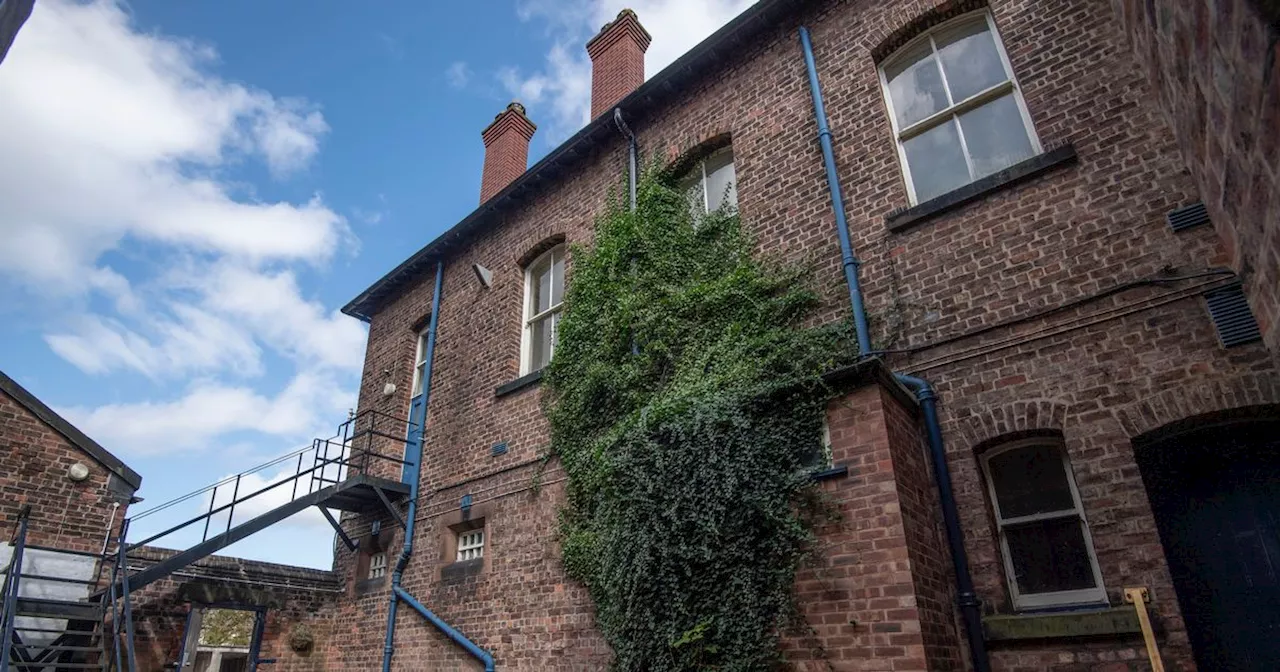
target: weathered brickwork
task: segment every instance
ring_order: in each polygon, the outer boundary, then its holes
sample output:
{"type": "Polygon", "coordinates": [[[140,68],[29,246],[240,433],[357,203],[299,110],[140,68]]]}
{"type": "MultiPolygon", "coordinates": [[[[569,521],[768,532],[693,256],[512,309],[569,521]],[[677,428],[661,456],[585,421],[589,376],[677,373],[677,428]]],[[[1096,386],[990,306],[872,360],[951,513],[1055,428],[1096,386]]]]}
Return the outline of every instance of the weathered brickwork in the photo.
{"type": "MultiPolygon", "coordinates": [[[[1013,612],[978,460],[981,450],[1037,429],[1064,439],[1112,606],[1125,586],[1149,586],[1168,668],[1194,670],[1189,644],[1133,451],[1132,438],[1166,423],[1232,407],[1277,401],[1275,362],[1261,343],[1224,351],[1218,343],[1199,295],[1232,279],[1212,272],[1234,258],[1211,229],[1170,232],[1164,213],[1201,198],[1145,76],[1134,67],[1127,31],[1106,0],[995,0],[989,5],[1042,146],[1071,145],[1076,161],[893,233],[884,217],[909,203],[877,73],[877,59],[917,29],[972,2],[811,2],[712,66],[655,112],[627,112],[643,153],[672,161],[709,142],[732,142],[740,210],[762,250],[789,260],[812,260],[824,302],[819,320],[847,319],[849,308],[796,27],[810,28],[834,138],[835,154],[878,347],[892,368],[928,377],[939,389],[950,466],[978,592],[988,614],[1013,612]]],[[[502,670],[600,670],[608,652],[590,629],[590,601],[558,566],[554,511],[561,497],[553,461],[535,490],[532,462],[545,453],[548,439],[537,386],[499,397],[493,389],[519,377],[523,283],[521,261],[553,239],[589,243],[592,221],[625,173],[625,143],[620,136],[579,159],[570,173],[503,214],[501,223],[453,246],[446,257],[416,543],[404,585],[419,600],[496,657],[502,670]],[[443,557],[465,493],[491,533],[483,564],[461,570],[443,557]],[[476,262],[494,271],[492,287],[482,287],[470,269],[476,262]],[[509,451],[496,457],[489,449],[501,441],[509,451]]],[[[860,389],[830,413],[851,476],[824,484],[847,514],[822,540],[839,552],[802,576],[797,587],[829,669],[963,669],[968,664],[932,478],[908,404],[878,386],[860,389]]],[[[417,334],[431,305],[432,272],[426,272],[373,314],[359,407],[406,415],[417,334]],[[385,398],[386,371],[398,389],[385,398]]],[[[1147,670],[1141,639],[1112,638],[992,645],[997,670],[1147,670]]],[[[388,600],[385,589],[342,601],[329,658],[336,669],[373,669],[378,662],[388,600]]],[[[401,604],[396,639],[397,670],[430,660],[441,669],[478,669],[461,651],[401,604]]],[[[788,653],[802,667],[816,648],[789,638],[788,653]]],[[[342,552],[336,570],[350,580],[355,557],[342,552]]],[[[352,531],[367,529],[369,520],[350,520],[352,531]]]]}
{"type": "Polygon", "coordinates": [[[111,472],[9,394],[0,391],[0,493],[0,528],[7,539],[13,533],[20,510],[26,505],[32,506],[27,541],[30,545],[97,555],[109,533],[114,538],[128,501],[107,488],[111,472]],[[86,479],[78,483],[69,478],[68,469],[77,462],[87,466],[90,472],[86,479]],[[118,503],[119,507],[112,525],[113,506],[118,503]]]}
{"type": "MultiPolygon", "coordinates": [[[[265,609],[266,619],[262,640],[260,658],[275,660],[270,669],[286,672],[317,672],[336,668],[327,665],[325,653],[333,637],[335,600],[341,591],[336,576],[331,572],[212,555],[132,595],[135,630],[135,650],[139,671],[150,672],[173,668],[179,657],[189,609],[210,606],[265,609]],[[291,637],[299,627],[304,627],[314,641],[312,648],[297,651],[289,645],[291,637]]],[[[130,554],[130,570],[137,571],[177,553],[167,549],[143,547],[130,554]]]]}
{"type": "Polygon", "coordinates": [[[1247,294],[1272,352],[1280,352],[1280,7],[1268,0],[1173,0],[1155,3],[1132,0],[1114,0],[1113,5],[1132,41],[1133,52],[1145,72],[1232,263],[1244,281],[1247,294]]]}
{"type": "Polygon", "coordinates": [[[821,545],[812,563],[797,576],[796,592],[807,625],[787,640],[787,657],[798,669],[809,670],[863,669],[870,660],[885,660],[887,670],[963,670],[946,567],[947,555],[941,541],[937,503],[929,502],[932,491],[916,421],[916,406],[894,382],[868,384],[831,402],[828,414],[833,462],[849,468],[849,476],[822,483],[839,517],[819,530],[821,545]]]}

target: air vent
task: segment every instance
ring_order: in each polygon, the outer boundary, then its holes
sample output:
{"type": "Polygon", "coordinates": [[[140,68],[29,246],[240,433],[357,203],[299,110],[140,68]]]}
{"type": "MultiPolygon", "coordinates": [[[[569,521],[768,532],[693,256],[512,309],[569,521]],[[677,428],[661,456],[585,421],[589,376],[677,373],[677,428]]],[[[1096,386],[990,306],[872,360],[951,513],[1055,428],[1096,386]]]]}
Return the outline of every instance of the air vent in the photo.
{"type": "Polygon", "coordinates": [[[1255,318],[1247,302],[1241,286],[1237,285],[1205,294],[1206,303],[1222,345],[1228,348],[1261,340],[1261,333],[1255,318]]]}
{"type": "Polygon", "coordinates": [[[492,456],[497,456],[507,454],[509,447],[507,442],[501,442],[493,445],[491,451],[492,456]]]}
{"type": "Polygon", "coordinates": [[[1171,211],[1166,216],[1169,224],[1174,233],[1202,225],[1209,224],[1210,220],[1205,205],[1201,202],[1197,202],[1191,205],[1171,211]]]}

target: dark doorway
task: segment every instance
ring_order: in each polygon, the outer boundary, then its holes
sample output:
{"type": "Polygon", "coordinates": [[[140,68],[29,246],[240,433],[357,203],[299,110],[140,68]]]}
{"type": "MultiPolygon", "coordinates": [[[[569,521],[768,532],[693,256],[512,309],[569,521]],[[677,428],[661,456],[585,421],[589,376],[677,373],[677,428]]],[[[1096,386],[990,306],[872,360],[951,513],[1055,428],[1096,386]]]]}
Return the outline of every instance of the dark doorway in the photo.
{"type": "Polygon", "coordinates": [[[1199,668],[1203,670],[1280,671],[1280,419],[1233,419],[1177,432],[1162,432],[1163,438],[1138,444],[1138,460],[1199,668]]]}

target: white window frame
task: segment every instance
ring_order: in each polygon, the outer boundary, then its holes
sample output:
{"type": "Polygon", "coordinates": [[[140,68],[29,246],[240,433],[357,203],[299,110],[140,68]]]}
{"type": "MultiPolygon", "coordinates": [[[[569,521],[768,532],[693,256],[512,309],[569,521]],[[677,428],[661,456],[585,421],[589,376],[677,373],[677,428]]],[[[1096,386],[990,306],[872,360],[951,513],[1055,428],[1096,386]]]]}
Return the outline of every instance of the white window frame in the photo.
{"type": "Polygon", "coordinates": [[[384,550],[370,554],[369,559],[368,578],[372,579],[386,577],[388,566],[388,555],[384,550]]]}
{"type": "Polygon", "coordinates": [[[460,562],[483,558],[485,545],[485,527],[480,527],[457,532],[457,542],[456,561],[460,562]]]}
{"type": "Polygon", "coordinates": [[[709,205],[709,196],[707,188],[707,179],[706,166],[709,161],[724,154],[729,154],[731,159],[729,165],[733,166],[735,178],[733,182],[735,198],[731,206],[737,209],[737,174],[736,157],[733,153],[732,145],[728,144],[712,151],[698,160],[695,167],[691,168],[679,181],[679,185],[686,191],[696,185],[701,187],[703,210],[698,215],[713,212],[709,205]]]}
{"type": "Polygon", "coordinates": [[[425,381],[420,380],[425,368],[426,347],[428,336],[428,329],[424,329],[418,333],[412,380],[410,389],[411,395],[411,399],[420,395],[424,392],[420,387],[425,381]]]}
{"type": "MultiPolygon", "coordinates": [[[[522,319],[522,339],[520,369],[521,375],[532,373],[532,328],[535,323],[549,318],[563,310],[563,291],[567,290],[567,277],[562,280],[563,289],[560,302],[539,313],[534,314],[534,272],[546,259],[551,259],[550,268],[554,269],[554,258],[557,254],[563,259],[568,247],[562,242],[541,254],[525,267],[524,281],[525,285],[522,319]]],[[[555,343],[557,334],[552,330],[551,357],[554,357],[555,343]]]]}
{"type": "MultiPolygon", "coordinates": [[[[905,44],[879,65],[878,72],[905,184],[912,206],[919,203],[906,155],[904,142],[960,115],[1012,92],[1030,142],[1033,156],[1040,154],[1043,150],[1001,37],[989,10],[977,10],[954,18],[932,27],[928,31],[905,44]],[[974,20],[978,16],[983,17],[991,34],[1007,76],[1006,80],[977,93],[958,103],[953,100],[946,74],[939,57],[934,35],[957,25],[974,20]],[[938,68],[945,93],[951,105],[904,128],[899,128],[885,68],[894,64],[913,48],[925,41],[929,43],[938,68]]],[[[976,181],[974,168],[961,125],[957,122],[956,129],[970,177],[968,184],[976,181]]]]}
{"type": "Polygon", "coordinates": [[[980,460],[993,508],[1006,576],[1015,609],[1021,610],[1073,605],[1107,604],[1107,596],[1086,516],[1075,480],[1069,456],[1062,442],[1040,437],[1011,442],[988,451],[983,454],[980,460]],[[1053,520],[1070,517],[1078,519],[1095,582],[1094,588],[1021,595],[1005,532],[1006,527],[1045,520],[1053,520]],[[1032,446],[1047,446],[1058,452],[1071,494],[1074,508],[1065,510],[1008,518],[1003,517],[990,466],[990,459],[1007,452],[1027,448],[1032,446]]]}

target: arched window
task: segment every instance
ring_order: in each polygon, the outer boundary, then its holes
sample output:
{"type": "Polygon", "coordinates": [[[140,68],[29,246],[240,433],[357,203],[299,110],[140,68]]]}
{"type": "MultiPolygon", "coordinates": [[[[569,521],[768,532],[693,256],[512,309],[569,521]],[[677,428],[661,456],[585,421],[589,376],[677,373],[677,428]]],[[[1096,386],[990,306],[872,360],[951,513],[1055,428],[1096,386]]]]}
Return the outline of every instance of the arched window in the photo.
{"type": "Polygon", "coordinates": [[[1015,609],[1105,602],[1106,596],[1092,542],[1066,452],[1057,440],[1046,438],[1034,438],[1000,446],[983,454],[982,462],[995,512],[1002,552],[1015,609]]]}
{"type": "Polygon", "coordinates": [[[563,305],[565,274],[565,247],[562,243],[541,254],[526,267],[521,368],[522,375],[540,370],[549,363],[554,351],[557,328],[563,305]]]}
{"type": "Polygon", "coordinates": [[[716,150],[693,164],[680,182],[680,187],[688,194],[692,211],[697,215],[717,210],[725,206],[737,207],[736,175],[731,145],[716,150]]]}
{"type": "Polygon", "coordinates": [[[908,43],[882,64],[880,73],[911,204],[920,203],[953,190],[1033,156],[1041,149],[1007,56],[989,12],[982,11],[947,22],[908,43]]]}

